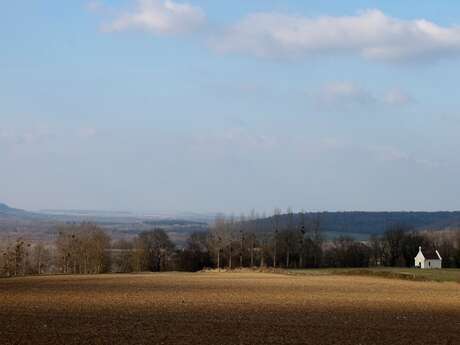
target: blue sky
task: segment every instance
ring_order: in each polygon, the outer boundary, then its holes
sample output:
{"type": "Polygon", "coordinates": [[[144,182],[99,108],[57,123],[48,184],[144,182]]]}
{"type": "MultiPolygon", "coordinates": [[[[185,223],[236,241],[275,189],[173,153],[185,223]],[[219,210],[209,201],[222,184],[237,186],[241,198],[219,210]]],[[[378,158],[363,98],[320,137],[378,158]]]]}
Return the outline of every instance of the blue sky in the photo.
{"type": "Polygon", "coordinates": [[[240,212],[253,209],[268,212],[275,207],[315,210],[460,210],[458,195],[460,169],[458,137],[460,123],[458,82],[460,71],[460,4],[455,1],[282,1],[267,0],[201,1],[130,0],[116,1],[19,1],[4,3],[0,15],[0,182],[0,201],[27,209],[64,208],[155,211],[240,212]]]}

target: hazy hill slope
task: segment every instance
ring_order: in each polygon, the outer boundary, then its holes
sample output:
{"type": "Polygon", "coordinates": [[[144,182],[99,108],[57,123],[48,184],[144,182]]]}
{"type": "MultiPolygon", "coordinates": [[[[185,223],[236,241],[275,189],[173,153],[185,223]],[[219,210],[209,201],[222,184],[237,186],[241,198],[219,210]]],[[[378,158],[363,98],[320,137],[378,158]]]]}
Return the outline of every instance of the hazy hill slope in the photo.
{"type": "Polygon", "coordinates": [[[44,215],[42,215],[27,211],[20,209],[10,207],[4,203],[0,203],[0,219],[4,219],[6,218],[10,219],[14,218],[26,220],[24,219],[43,219],[48,218],[44,215]]]}
{"type": "MultiPolygon", "coordinates": [[[[460,212],[454,212],[331,212],[309,213],[305,213],[306,223],[319,219],[322,230],[326,232],[348,234],[378,234],[382,233],[387,229],[396,224],[403,224],[411,227],[416,230],[429,229],[444,229],[450,227],[460,227],[460,212]]],[[[281,227],[285,227],[288,222],[288,215],[280,215],[280,221],[281,227]]],[[[272,223],[272,217],[264,219],[260,221],[266,225],[260,228],[265,228],[272,223]]],[[[299,224],[300,220],[300,214],[294,214],[293,219],[295,224],[299,224]]]]}
{"type": "MultiPolygon", "coordinates": [[[[61,223],[91,221],[99,224],[106,229],[112,231],[118,235],[114,237],[132,236],[143,230],[160,227],[178,236],[183,240],[193,231],[206,231],[208,227],[206,222],[182,218],[174,219],[158,219],[133,217],[129,215],[87,214],[53,214],[35,213],[11,207],[0,202],[0,232],[21,231],[36,234],[54,232],[57,224],[61,223]]],[[[336,237],[342,235],[347,235],[364,239],[373,234],[380,234],[395,224],[405,224],[417,230],[432,229],[436,230],[460,227],[460,211],[455,212],[333,212],[305,213],[306,224],[319,220],[322,230],[330,237],[336,237]]],[[[262,232],[272,231],[272,217],[257,220],[257,226],[247,226],[247,230],[262,232]]],[[[284,214],[280,216],[280,228],[286,228],[288,221],[288,215],[284,214]]],[[[300,214],[293,214],[293,221],[296,226],[300,223],[300,214]]]]}

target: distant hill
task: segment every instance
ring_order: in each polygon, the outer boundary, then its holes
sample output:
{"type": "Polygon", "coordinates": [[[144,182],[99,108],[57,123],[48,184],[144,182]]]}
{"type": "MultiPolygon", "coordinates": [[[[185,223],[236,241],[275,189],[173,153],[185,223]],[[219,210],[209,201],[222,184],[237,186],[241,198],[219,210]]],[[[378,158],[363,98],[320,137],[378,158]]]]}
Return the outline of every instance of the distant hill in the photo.
{"type": "Polygon", "coordinates": [[[54,220],[47,216],[11,207],[3,203],[0,203],[0,245],[3,240],[7,239],[9,234],[13,238],[21,236],[27,235],[26,238],[32,240],[42,239],[44,235],[49,233],[50,230],[54,228],[57,223],[54,220]]]}
{"type": "Polygon", "coordinates": [[[206,231],[208,227],[207,218],[192,214],[190,216],[191,219],[181,218],[175,218],[169,215],[165,216],[159,215],[155,217],[151,215],[147,216],[134,214],[129,212],[123,212],[80,210],[57,210],[41,211],[36,213],[10,207],[4,203],[0,203],[0,243],[1,241],[1,235],[6,236],[10,235],[14,237],[22,236],[31,239],[50,239],[55,232],[59,224],[79,223],[87,221],[96,223],[110,233],[113,239],[117,239],[131,237],[143,231],[155,228],[161,228],[168,232],[173,240],[179,243],[183,243],[190,233],[197,231],[206,231]]]}
{"type": "MultiPolygon", "coordinates": [[[[139,215],[121,212],[83,211],[57,211],[48,213],[40,212],[36,213],[11,207],[0,202],[0,233],[19,232],[38,235],[45,233],[53,233],[58,224],[88,221],[97,223],[112,233],[115,238],[120,238],[124,236],[133,236],[139,232],[153,228],[160,227],[166,230],[179,241],[183,242],[189,233],[196,231],[207,231],[209,219],[199,217],[195,215],[188,217],[161,216],[139,215]]],[[[416,230],[440,230],[450,228],[460,228],[460,211],[455,212],[332,212],[306,213],[305,218],[307,223],[318,219],[322,230],[328,238],[333,238],[343,235],[347,235],[360,239],[365,239],[374,234],[381,234],[392,226],[398,224],[404,224],[416,230]]],[[[258,226],[253,228],[260,232],[272,231],[272,217],[258,220],[258,226]]],[[[281,228],[286,226],[289,216],[285,214],[280,216],[280,222],[281,228]]],[[[293,214],[294,224],[299,224],[301,214],[293,214]]]]}
{"type": "MultiPolygon", "coordinates": [[[[456,227],[460,227],[460,211],[454,212],[332,212],[306,213],[305,216],[307,223],[319,218],[322,231],[329,233],[334,237],[338,235],[351,235],[357,237],[367,237],[373,234],[380,234],[394,225],[401,224],[408,226],[416,230],[423,230],[427,229],[434,230],[438,230],[456,227]]],[[[288,221],[288,215],[282,214],[280,220],[281,226],[285,226],[288,221]]],[[[272,217],[270,217],[259,221],[266,223],[262,228],[266,228],[271,225],[272,217]]],[[[294,214],[294,224],[298,224],[300,220],[300,214],[294,214]]]]}
{"type": "Polygon", "coordinates": [[[39,215],[34,213],[30,212],[20,209],[10,207],[4,203],[0,203],[0,218],[9,217],[24,217],[28,218],[32,217],[40,217],[39,215]]]}
{"type": "Polygon", "coordinates": [[[0,213],[5,214],[13,211],[16,209],[11,208],[7,205],[3,203],[0,203],[0,213]]]}

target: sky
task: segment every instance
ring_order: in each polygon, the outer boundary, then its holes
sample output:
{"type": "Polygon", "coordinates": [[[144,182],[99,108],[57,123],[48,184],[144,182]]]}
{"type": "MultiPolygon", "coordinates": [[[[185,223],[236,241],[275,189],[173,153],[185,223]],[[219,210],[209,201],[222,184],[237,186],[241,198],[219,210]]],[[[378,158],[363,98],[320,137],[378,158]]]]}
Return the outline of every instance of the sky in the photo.
{"type": "Polygon", "coordinates": [[[275,207],[313,211],[378,210],[460,210],[460,146],[458,142],[460,130],[460,5],[459,1],[409,0],[404,1],[334,0],[327,1],[259,0],[106,0],[98,1],[18,0],[1,3],[0,21],[0,201],[26,210],[61,209],[239,213],[254,210],[269,212],[275,207]]]}

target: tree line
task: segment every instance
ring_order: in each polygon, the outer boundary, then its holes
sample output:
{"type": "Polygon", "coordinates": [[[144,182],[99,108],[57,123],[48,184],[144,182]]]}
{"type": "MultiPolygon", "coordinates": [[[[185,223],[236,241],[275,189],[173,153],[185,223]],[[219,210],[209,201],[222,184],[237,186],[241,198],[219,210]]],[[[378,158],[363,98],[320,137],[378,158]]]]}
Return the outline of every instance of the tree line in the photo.
{"type": "Polygon", "coordinates": [[[12,276],[38,274],[95,274],[111,272],[123,273],[149,271],[153,272],[168,271],[198,271],[206,268],[221,269],[250,268],[285,268],[294,269],[332,267],[368,267],[378,266],[401,267],[411,267],[420,246],[427,250],[438,249],[443,259],[443,267],[460,267],[460,232],[456,231],[446,235],[438,232],[424,233],[414,231],[407,225],[392,225],[381,235],[373,235],[369,240],[360,241],[344,236],[328,241],[322,228],[320,216],[311,218],[302,213],[296,215],[290,210],[283,216],[286,221],[281,222],[281,210],[276,209],[268,221],[260,218],[255,214],[238,218],[218,216],[206,232],[193,232],[182,246],[175,245],[165,230],[157,229],[142,232],[132,239],[113,241],[104,229],[95,224],[89,223],[63,225],[58,227],[55,240],[51,243],[29,243],[20,238],[10,243],[0,244],[0,276],[12,276]]]}

